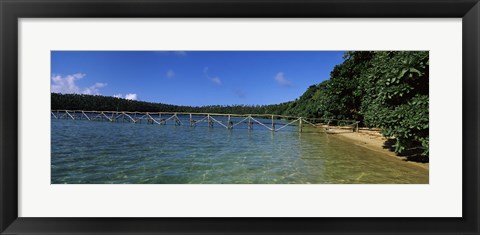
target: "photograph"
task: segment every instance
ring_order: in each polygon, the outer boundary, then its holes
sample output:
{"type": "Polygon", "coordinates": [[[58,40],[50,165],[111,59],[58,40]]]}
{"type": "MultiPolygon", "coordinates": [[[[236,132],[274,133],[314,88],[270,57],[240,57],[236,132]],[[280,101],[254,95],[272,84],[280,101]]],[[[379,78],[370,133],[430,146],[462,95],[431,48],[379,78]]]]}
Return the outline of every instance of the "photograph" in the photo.
{"type": "Polygon", "coordinates": [[[51,133],[50,184],[429,184],[429,51],[177,51],[58,51],[50,51],[51,133]]]}
{"type": "Polygon", "coordinates": [[[479,234],[480,108],[480,0],[421,0],[403,1],[381,0],[313,0],[305,1],[283,0],[254,1],[180,0],[117,1],[67,0],[0,0],[0,94],[0,234],[347,234],[479,234]]]}

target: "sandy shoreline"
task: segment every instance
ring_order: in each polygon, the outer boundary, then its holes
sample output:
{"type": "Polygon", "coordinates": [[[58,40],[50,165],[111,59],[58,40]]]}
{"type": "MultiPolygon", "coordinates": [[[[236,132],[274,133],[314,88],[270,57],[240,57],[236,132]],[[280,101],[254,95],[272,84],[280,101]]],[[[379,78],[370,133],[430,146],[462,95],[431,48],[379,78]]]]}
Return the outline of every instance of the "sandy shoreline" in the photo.
{"type": "Polygon", "coordinates": [[[354,132],[342,130],[329,129],[328,131],[329,135],[344,139],[350,141],[355,144],[369,149],[373,151],[379,152],[391,157],[393,157],[401,161],[407,162],[414,165],[421,167],[428,170],[429,168],[429,163],[423,163],[410,161],[406,161],[405,157],[398,156],[393,152],[388,150],[383,147],[385,142],[387,139],[379,134],[378,132],[374,132],[368,131],[362,132],[362,130],[359,132],[354,132]]]}

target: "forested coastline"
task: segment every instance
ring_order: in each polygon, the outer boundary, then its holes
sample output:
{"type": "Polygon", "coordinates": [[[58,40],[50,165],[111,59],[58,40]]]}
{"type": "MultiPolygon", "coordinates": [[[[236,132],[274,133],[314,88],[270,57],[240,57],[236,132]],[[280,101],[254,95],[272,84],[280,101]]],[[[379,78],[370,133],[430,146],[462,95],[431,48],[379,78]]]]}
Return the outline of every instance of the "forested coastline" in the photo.
{"type": "Polygon", "coordinates": [[[51,93],[51,106],[52,110],[77,110],[100,111],[122,111],[155,112],[184,112],[207,113],[220,113],[243,114],[278,114],[283,113],[280,111],[286,108],[290,102],[272,105],[218,105],[196,106],[184,106],[140,101],[130,100],[108,96],[73,94],[65,94],[51,93]]]}
{"type": "Polygon", "coordinates": [[[329,79],[324,81],[319,84],[310,86],[300,98],[288,104],[287,108],[282,114],[288,115],[295,114],[299,116],[359,120],[362,126],[381,128],[383,136],[395,138],[394,149],[396,153],[417,153],[422,157],[421,161],[428,161],[429,147],[429,53],[425,51],[383,51],[379,52],[365,51],[357,51],[344,54],[345,61],[334,68],[329,79]]]}
{"type": "Polygon", "coordinates": [[[135,101],[112,97],[71,94],[51,94],[52,109],[82,110],[164,112],[200,112],[250,114],[274,114],[298,116],[313,118],[325,118],[355,120],[360,121],[361,126],[381,128],[384,137],[395,137],[394,152],[403,153],[411,151],[419,152],[423,158],[428,160],[429,142],[429,53],[422,51],[383,51],[379,52],[365,51],[355,51],[345,53],[343,63],[336,66],[331,73],[330,78],[318,84],[311,85],[299,98],[294,101],[271,105],[216,105],[197,107],[135,101]]]}

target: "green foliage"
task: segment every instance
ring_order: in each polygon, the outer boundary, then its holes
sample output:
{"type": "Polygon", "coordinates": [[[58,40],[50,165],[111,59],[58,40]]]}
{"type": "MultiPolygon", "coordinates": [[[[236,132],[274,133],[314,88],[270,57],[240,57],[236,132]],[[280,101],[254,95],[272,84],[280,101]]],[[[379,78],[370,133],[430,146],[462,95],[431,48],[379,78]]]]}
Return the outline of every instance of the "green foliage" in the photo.
{"type": "Polygon", "coordinates": [[[336,119],[361,120],[360,106],[363,93],[358,89],[360,81],[361,74],[370,66],[369,62],[374,54],[373,52],[349,52],[345,54],[345,61],[341,64],[334,67],[330,79],[319,84],[310,86],[307,90],[301,97],[290,104],[285,114],[296,116],[311,117],[318,117],[336,119]]]}
{"type": "Polygon", "coordinates": [[[409,151],[421,149],[424,157],[428,158],[429,125],[428,121],[429,113],[428,105],[429,97],[429,59],[428,52],[377,52],[370,62],[371,66],[362,75],[359,89],[363,90],[364,93],[361,105],[361,113],[364,117],[364,125],[382,128],[384,136],[393,137],[397,140],[394,146],[396,152],[401,153],[405,151],[409,151]]]}
{"type": "Polygon", "coordinates": [[[429,135],[428,130],[429,132],[428,100],[428,96],[418,94],[407,103],[396,106],[390,113],[386,113],[383,125],[383,134],[386,136],[395,136],[397,141],[394,146],[396,152],[402,152],[406,150],[411,150],[417,148],[423,149],[423,155],[428,155],[429,135]]]}
{"type": "Polygon", "coordinates": [[[314,101],[319,98],[318,93],[319,88],[315,85],[313,85],[308,88],[306,92],[296,100],[292,102],[287,103],[286,109],[281,113],[285,115],[295,116],[299,116],[312,118],[317,116],[318,110],[317,104],[314,101]]]}

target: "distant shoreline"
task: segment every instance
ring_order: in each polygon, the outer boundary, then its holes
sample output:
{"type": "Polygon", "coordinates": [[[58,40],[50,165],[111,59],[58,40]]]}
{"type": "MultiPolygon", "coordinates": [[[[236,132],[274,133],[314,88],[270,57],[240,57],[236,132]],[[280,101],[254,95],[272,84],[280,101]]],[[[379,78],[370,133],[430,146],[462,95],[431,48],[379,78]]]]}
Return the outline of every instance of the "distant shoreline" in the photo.
{"type": "Polygon", "coordinates": [[[401,161],[407,162],[427,170],[429,170],[429,163],[424,163],[406,160],[406,157],[399,156],[395,153],[385,148],[384,149],[384,144],[388,139],[382,136],[378,133],[372,132],[346,132],[345,130],[341,130],[330,129],[329,131],[331,136],[334,136],[351,142],[356,145],[378,152],[385,154],[386,156],[393,157],[401,161]]]}

